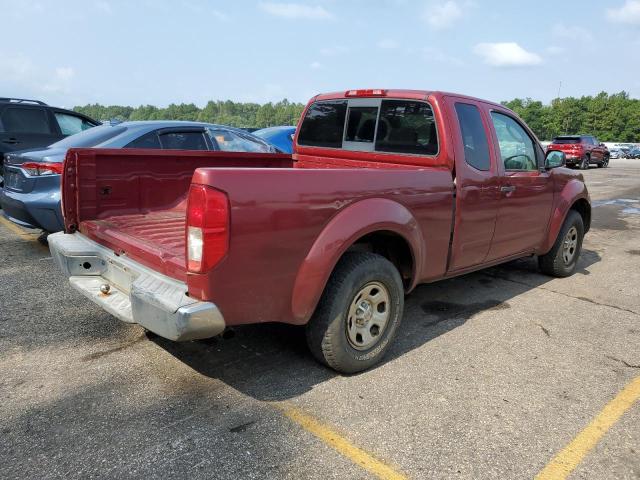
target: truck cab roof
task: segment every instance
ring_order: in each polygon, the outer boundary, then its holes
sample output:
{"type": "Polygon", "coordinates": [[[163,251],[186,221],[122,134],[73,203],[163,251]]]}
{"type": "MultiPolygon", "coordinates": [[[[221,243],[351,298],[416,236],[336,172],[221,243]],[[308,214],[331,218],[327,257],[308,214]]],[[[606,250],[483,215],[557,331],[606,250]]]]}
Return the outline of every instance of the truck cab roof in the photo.
{"type": "Polygon", "coordinates": [[[503,108],[505,107],[497,103],[466,95],[451,92],[435,90],[395,89],[351,89],[351,90],[332,92],[319,94],[312,98],[309,103],[325,100],[334,100],[348,98],[396,98],[420,100],[425,100],[432,96],[439,97],[450,96],[454,96],[497,106],[503,108]]]}

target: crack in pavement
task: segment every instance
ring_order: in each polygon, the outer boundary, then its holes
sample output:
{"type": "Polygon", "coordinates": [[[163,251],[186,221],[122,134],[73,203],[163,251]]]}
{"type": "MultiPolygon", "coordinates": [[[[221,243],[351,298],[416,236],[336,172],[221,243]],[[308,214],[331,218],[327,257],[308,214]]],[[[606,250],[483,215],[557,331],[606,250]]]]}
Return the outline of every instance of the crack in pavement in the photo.
{"type": "Polygon", "coordinates": [[[547,337],[551,337],[551,333],[550,333],[549,329],[548,329],[541,324],[539,323],[534,322],[534,324],[540,328],[544,333],[547,337]]]}
{"type": "Polygon", "coordinates": [[[639,312],[614,305],[600,302],[594,300],[586,297],[574,296],[566,293],[541,286],[533,285],[523,281],[520,281],[498,275],[482,272],[484,275],[525,286],[535,289],[539,289],[564,296],[570,298],[590,303],[601,306],[603,306],[640,316],[639,312]]]}
{"type": "Polygon", "coordinates": [[[640,369],[640,365],[636,365],[628,363],[628,362],[623,359],[620,359],[616,357],[609,355],[605,355],[605,357],[615,361],[621,363],[627,367],[630,368],[640,369]]]}

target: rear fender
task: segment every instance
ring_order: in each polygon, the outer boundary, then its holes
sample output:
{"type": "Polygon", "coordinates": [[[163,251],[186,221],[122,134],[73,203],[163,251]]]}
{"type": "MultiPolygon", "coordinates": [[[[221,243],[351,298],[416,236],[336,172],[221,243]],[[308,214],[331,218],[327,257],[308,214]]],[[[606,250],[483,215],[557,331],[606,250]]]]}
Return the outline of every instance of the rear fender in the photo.
{"type": "MultiPolygon", "coordinates": [[[[573,179],[566,183],[562,191],[557,195],[552,212],[547,237],[541,249],[541,254],[547,253],[551,249],[555,242],[559,232],[571,207],[580,199],[585,199],[589,203],[589,196],[585,185],[583,181],[577,179],[573,179]]],[[[585,225],[585,229],[588,229],[588,225],[585,225]]]]}
{"type": "Polygon", "coordinates": [[[424,256],[424,243],[418,222],[407,208],[393,200],[374,198],[360,201],[347,207],[337,214],[324,228],[313,245],[298,271],[292,295],[292,312],[297,323],[302,324],[309,320],[318,302],[330,275],[341,256],[360,238],[368,234],[379,231],[388,231],[398,234],[409,244],[413,258],[412,288],[417,280],[417,270],[422,264],[424,256]]]}

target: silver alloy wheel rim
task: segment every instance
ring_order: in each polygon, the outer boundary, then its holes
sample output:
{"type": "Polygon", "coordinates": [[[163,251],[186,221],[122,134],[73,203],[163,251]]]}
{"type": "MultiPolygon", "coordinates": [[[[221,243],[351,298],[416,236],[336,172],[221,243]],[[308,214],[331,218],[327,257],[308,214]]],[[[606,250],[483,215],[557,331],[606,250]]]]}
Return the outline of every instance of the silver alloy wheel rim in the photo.
{"type": "Polygon", "coordinates": [[[373,347],[381,338],[388,324],[391,309],[389,292],[387,288],[379,282],[370,282],[360,289],[352,301],[347,315],[346,328],[347,337],[350,344],[355,350],[367,350],[373,347]]]}
{"type": "Polygon", "coordinates": [[[565,236],[563,243],[563,260],[565,265],[569,265],[573,260],[575,256],[577,248],[578,242],[578,233],[576,227],[572,226],[569,230],[565,236]]]}

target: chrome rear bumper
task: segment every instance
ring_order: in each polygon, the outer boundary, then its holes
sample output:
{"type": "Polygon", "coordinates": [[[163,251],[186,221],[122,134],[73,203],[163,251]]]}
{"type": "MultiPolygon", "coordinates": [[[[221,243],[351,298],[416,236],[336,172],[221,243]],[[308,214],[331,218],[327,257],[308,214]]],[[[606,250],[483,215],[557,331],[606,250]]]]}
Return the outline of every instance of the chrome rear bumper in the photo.
{"type": "Polygon", "coordinates": [[[188,296],[186,284],[154,271],[123,255],[118,256],[112,251],[78,233],[70,234],[61,232],[49,235],[48,240],[52,256],[73,287],[114,316],[127,323],[136,323],[161,336],[171,340],[180,341],[208,338],[222,333],[225,327],[224,317],[214,303],[195,300],[188,296]]]}

